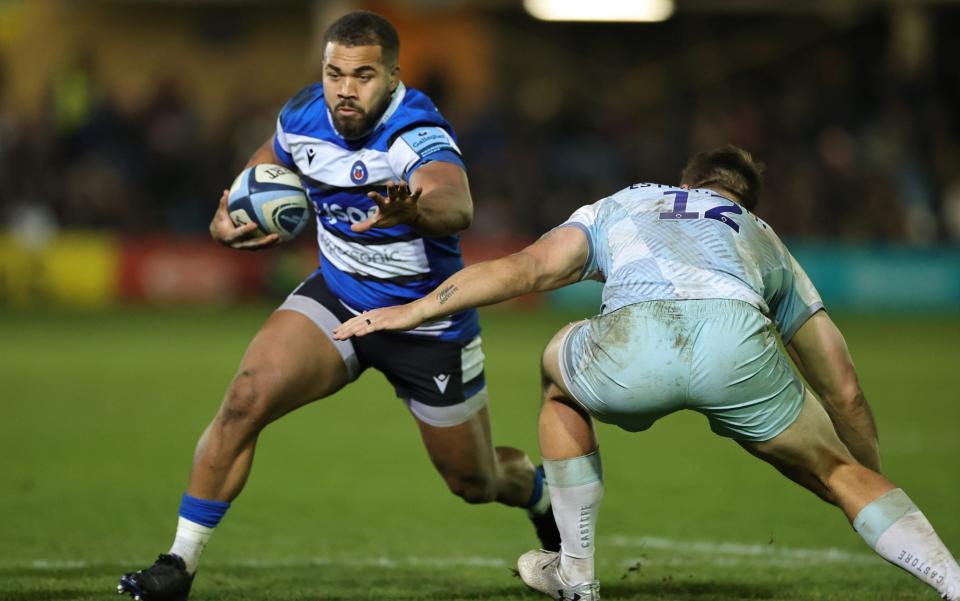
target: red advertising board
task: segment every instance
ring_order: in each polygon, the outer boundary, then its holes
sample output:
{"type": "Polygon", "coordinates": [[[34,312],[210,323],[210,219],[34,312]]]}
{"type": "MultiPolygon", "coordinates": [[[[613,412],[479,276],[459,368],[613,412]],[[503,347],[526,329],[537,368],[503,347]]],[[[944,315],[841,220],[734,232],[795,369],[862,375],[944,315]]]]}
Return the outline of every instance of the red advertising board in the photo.
{"type": "Polygon", "coordinates": [[[121,246],[121,257],[118,274],[120,298],[125,301],[139,301],[151,303],[208,302],[228,302],[239,299],[255,297],[261,292],[265,269],[266,257],[265,253],[243,252],[219,246],[208,238],[199,236],[179,237],[158,235],[123,239],[121,246]]]}

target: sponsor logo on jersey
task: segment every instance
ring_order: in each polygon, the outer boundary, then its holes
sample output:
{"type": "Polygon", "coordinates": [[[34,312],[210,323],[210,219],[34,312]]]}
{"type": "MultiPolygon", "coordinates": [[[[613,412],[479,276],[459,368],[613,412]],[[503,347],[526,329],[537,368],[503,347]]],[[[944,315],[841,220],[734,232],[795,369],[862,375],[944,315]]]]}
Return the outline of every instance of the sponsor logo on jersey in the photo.
{"type": "Polygon", "coordinates": [[[340,221],[353,224],[362,222],[374,215],[377,207],[373,206],[366,211],[357,207],[343,207],[337,203],[330,204],[323,202],[320,208],[322,218],[332,225],[340,221]]]}
{"type": "Polygon", "coordinates": [[[360,185],[366,182],[368,177],[368,171],[366,166],[362,160],[357,160],[351,168],[350,177],[352,182],[358,185],[360,185]]]}
{"type": "Polygon", "coordinates": [[[308,165],[312,164],[312,162],[316,155],[316,151],[315,149],[311,147],[312,148],[308,148],[306,152],[308,165]]]}
{"type": "Polygon", "coordinates": [[[349,260],[357,264],[370,265],[381,265],[398,263],[404,259],[397,250],[376,250],[364,248],[346,247],[337,246],[328,236],[321,236],[320,241],[324,249],[329,257],[338,257],[349,260]]]}
{"type": "Polygon", "coordinates": [[[423,157],[438,151],[448,149],[452,150],[453,147],[445,131],[437,127],[427,127],[423,128],[417,128],[400,136],[419,156],[423,157]]]}

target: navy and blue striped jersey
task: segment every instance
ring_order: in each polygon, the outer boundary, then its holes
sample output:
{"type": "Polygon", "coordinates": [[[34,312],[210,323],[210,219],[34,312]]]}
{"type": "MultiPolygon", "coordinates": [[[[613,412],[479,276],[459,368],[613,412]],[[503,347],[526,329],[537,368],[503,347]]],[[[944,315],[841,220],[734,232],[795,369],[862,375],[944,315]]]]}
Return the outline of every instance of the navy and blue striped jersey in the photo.
{"type": "MultiPolygon", "coordinates": [[[[366,194],[373,190],[385,195],[386,181],[408,180],[414,171],[432,160],[464,165],[452,129],[427,96],[400,83],[380,121],[369,135],[359,140],[346,140],[336,131],[324,99],[322,83],[314,83],[297,94],[281,109],[274,139],[274,152],[285,165],[299,172],[317,215],[320,271],[331,291],[353,312],[406,303],[422,297],[463,266],[458,236],[423,237],[407,224],[355,234],[349,226],[364,220],[376,210],[376,204],[366,194]]],[[[479,334],[478,317],[473,309],[425,324],[410,332],[448,340],[469,341],[479,334]]]]}

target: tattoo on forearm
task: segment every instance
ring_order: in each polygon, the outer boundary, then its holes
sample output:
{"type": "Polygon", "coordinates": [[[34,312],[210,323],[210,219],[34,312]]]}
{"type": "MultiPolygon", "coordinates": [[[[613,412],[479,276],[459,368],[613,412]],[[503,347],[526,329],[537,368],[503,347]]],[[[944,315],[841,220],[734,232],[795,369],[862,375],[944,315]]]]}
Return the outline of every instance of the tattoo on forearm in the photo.
{"type": "Polygon", "coordinates": [[[444,304],[455,294],[458,289],[456,285],[451,284],[439,292],[437,297],[440,305],[444,304]]]}

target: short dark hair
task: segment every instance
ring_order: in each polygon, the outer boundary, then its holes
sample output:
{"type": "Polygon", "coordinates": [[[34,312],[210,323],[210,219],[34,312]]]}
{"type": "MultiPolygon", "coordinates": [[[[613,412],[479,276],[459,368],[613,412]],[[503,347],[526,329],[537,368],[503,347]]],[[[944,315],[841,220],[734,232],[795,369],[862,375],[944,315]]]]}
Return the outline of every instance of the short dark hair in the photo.
{"type": "Polygon", "coordinates": [[[322,44],[324,52],[329,42],[342,44],[349,47],[358,46],[371,46],[376,45],[382,47],[382,55],[384,64],[390,65],[396,62],[399,51],[399,37],[393,25],[383,17],[373,12],[360,10],[349,13],[336,20],[326,31],[323,37],[322,44]]]}
{"type": "Polygon", "coordinates": [[[731,143],[721,147],[698,153],[690,159],[681,174],[681,183],[693,188],[701,188],[713,186],[721,188],[736,196],[741,204],[752,212],[758,204],[764,165],[755,161],[749,152],[731,143]]]}

